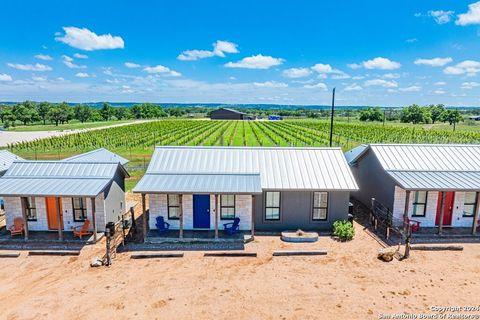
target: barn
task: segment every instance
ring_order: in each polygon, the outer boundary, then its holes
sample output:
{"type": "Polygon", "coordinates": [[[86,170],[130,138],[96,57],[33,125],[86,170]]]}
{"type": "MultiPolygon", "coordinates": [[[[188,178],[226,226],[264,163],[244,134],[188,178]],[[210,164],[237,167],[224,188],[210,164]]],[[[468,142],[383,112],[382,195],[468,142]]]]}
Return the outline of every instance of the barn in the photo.
{"type": "Polygon", "coordinates": [[[213,120],[249,120],[249,116],[245,113],[241,112],[240,111],[228,108],[219,108],[219,109],[212,111],[210,117],[213,120]]]}

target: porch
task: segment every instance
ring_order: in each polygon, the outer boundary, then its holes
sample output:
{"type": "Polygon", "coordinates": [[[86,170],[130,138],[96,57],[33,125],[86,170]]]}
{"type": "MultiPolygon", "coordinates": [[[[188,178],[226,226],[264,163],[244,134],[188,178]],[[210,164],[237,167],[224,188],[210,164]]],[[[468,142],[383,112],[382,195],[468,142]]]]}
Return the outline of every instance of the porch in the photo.
{"type": "Polygon", "coordinates": [[[164,233],[160,233],[156,230],[150,230],[147,235],[146,242],[152,243],[175,242],[209,242],[213,241],[226,242],[244,242],[253,239],[250,231],[241,231],[237,233],[230,235],[223,231],[218,231],[218,237],[215,237],[215,230],[184,230],[182,239],[180,236],[180,230],[170,230],[164,233]]]}
{"type": "Polygon", "coordinates": [[[0,232],[0,244],[6,242],[30,242],[53,243],[61,243],[84,244],[93,244],[101,239],[105,235],[97,231],[96,240],[93,234],[86,236],[82,237],[82,240],[78,237],[74,237],[73,232],[67,231],[63,232],[63,239],[59,241],[58,232],[56,231],[29,231],[29,235],[28,239],[21,235],[11,236],[9,231],[3,228],[0,232]]]}

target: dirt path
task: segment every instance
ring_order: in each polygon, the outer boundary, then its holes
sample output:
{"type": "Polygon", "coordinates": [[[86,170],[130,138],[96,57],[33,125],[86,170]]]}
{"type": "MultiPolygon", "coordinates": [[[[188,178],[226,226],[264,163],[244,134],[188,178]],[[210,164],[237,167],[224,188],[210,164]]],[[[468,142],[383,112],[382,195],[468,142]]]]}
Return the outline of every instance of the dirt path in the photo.
{"type": "Polygon", "coordinates": [[[156,121],[154,120],[138,120],[130,122],[115,124],[106,126],[91,128],[70,130],[58,131],[33,131],[29,132],[25,131],[0,131],[0,147],[4,147],[10,144],[18,142],[22,142],[31,141],[37,139],[66,135],[74,133],[90,131],[122,126],[133,124],[146,123],[144,122],[156,121]]]}

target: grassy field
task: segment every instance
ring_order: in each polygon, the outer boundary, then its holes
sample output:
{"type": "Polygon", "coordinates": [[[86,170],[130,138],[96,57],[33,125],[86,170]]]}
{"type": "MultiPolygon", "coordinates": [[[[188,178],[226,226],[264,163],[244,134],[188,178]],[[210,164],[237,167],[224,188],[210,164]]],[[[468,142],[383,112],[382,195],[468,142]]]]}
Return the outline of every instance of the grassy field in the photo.
{"type": "Polygon", "coordinates": [[[57,127],[53,124],[45,124],[47,125],[40,124],[26,125],[28,126],[20,125],[16,125],[18,126],[8,128],[8,131],[58,131],[71,130],[92,128],[96,128],[106,126],[114,125],[124,123],[132,122],[135,120],[116,120],[114,121],[87,122],[83,123],[76,121],[70,121],[70,123],[64,124],[59,124],[57,127]]]}

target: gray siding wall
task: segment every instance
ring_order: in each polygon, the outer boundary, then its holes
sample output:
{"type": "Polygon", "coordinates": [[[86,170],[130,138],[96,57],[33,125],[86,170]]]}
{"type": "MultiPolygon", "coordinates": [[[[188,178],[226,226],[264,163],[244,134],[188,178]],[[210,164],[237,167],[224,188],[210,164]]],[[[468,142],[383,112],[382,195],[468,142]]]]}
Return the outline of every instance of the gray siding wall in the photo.
{"type": "Polygon", "coordinates": [[[355,165],[351,166],[353,175],[359,186],[359,191],[353,192],[352,196],[363,203],[365,205],[370,208],[371,206],[371,199],[374,198],[393,211],[393,207],[395,195],[395,183],[391,177],[386,173],[373,152],[367,150],[367,154],[360,158],[355,165]]]}
{"type": "Polygon", "coordinates": [[[334,192],[329,192],[329,203],[327,221],[314,221],[312,218],[313,192],[307,191],[283,191],[280,196],[280,221],[273,221],[265,220],[265,211],[264,194],[255,196],[255,204],[254,208],[255,222],[255,229],[261,231],[274,231],[295,230],[299,229],[306,230],[330,230],[334,221],[348,219],[349,192],[336,191],[334,192]]]}
{"type": "Polygon", "coordinates": [[[242,120],[244,119],[244,115],[227,110],[219,109],[221,110],[216,110],[212,112],[210,118],[212,119],[223,120],[221,119],[228,120],[242,120]]]}
{"type": "Polygon", "coordinates": [[[106,222],[111,222],[109,221],[115,222],[121,219],[121,215],[125,212],[126,202],[125,193],[123,189],[118,185],[116,181],[113,181],[110,186],[105,193],[105,206],[106,222]]]}

